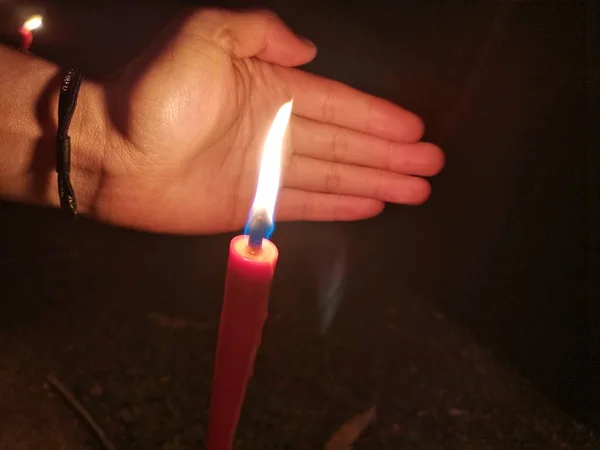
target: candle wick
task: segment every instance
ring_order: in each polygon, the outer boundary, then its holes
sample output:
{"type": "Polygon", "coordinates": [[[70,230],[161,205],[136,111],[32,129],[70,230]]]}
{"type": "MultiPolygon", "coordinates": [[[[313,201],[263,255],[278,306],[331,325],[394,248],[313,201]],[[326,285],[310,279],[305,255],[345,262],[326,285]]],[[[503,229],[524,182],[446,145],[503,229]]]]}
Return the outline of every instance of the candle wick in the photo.
{"type": "Polygon", "coordinates": [[[250,247],[256,250],[256,249],[260,249],[262,246],[262,242],[263,238],[260,234],[251,232],[249,236],[248,245],[250,247]]]}
{"type": "Polygon", "coordinates": [[[251,218],[250,218],[246,228],[249,236],[248,241],[248,247],[255,252],[261,251],[263,239],[266,238],[272,226],[271,221],[265,210],[261,209],[252,214],[251,218]]]}

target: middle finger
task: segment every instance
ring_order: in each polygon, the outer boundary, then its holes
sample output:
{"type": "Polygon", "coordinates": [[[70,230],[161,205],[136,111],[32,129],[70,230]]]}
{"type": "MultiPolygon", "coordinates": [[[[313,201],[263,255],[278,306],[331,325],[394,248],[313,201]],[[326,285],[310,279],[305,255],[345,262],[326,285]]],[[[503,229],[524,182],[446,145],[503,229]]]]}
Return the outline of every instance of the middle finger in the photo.
{"type": "Polygon", "coordinates": [[[390,141],[345,128],[319,122],[293,115],[291,119],[292,131],[292,142],[295,153],[301,155],[328,161],[382,169],[405,174],[423,176],[431,176],[437,174],[444,165],[444,153],[435,145],[427,142],[405,143],[390,141]]]}

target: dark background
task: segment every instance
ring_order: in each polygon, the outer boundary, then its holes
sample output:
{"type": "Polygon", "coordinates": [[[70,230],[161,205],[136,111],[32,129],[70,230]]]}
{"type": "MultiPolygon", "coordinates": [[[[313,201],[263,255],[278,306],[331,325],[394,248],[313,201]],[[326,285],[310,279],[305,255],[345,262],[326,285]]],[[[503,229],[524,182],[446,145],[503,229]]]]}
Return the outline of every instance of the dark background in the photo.
{"type": "MultiPolygon", "coordinates": [[[[582,1],[407,2],[277,1],[261,2],[319,45],[319,56],[306,69],[392,100],[422,115],[427,126],[426,138],[445,148],[448,166],[433,182],[432,200],[420,207],[389,206],[380,218],[345,224],[279,224],[273,239],[282,252],[271,302],[271,317],[238,434],[242,448],[262,448],[263,442],[292,443],[290,448],[321,448],[329,435],[350,417],[377,403],[379,419],[358,442],[357,448],[599,448],[590,430],[600,428],[598,267],[597,86],[598,74],[597,5],[582,1]],[[323,330],[323,317],[332,312],[332,324],[323,330]]],[[[56,211],[2,203],[0,207],[1,238],[0,375],[0,448],[85,448],[86,432],[44,384],[45,373],[54,372],[70,386],[122,448],[193,448],[202,439],[229,235],[206,237],[160,236],[115,229],[85,220],[73,223],[56,211]],[[193,325],[176,330],[154,322],[157,313],[194,320],[193,325]],[[102,394],[90,394],[94,385],[102,386],[102,394]]],[[[13,32],[31,12],[43,11],[46,25],[34,37],[33,51],[64,65],[76,64],[100,79],[117,72],[150,41],[182,4],[107,0],[90,2],[0,2],[0,33],[6,43],[17,42],[13,32]]],[[[221,2],[222,6],[257,6],[256,2],[221,2]]]]}

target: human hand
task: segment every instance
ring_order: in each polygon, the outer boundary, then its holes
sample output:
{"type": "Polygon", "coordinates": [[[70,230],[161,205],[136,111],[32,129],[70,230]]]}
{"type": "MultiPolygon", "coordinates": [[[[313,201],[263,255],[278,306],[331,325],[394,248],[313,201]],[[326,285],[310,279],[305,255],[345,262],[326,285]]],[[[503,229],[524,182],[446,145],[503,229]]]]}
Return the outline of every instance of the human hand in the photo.
{"type": "Polygon", "coordinates": [[[189,15],[172,37],[161,41],[133,64],[120,80],[103,85],[115,127],[102,156],[102,173],[91,209],[95,217],[115,224],[161,232],[190,233],[209,233],[233,230],[243,226],[255,191],[260,154],[266,133],[278,107],[293,97],[294,107],[290,123],[292,151],[286,153],[277,220],[354,220],[374,216],[382,210],[384,202],[419,204],[426,200],[430,190],[428,182],[419,176],[435,175],[443,167],[443,154],[437,146],[420,141],[424,127],[417,116],[384,100],[360,92],[339,83],[312,75],[293,68],[311,61],[317,52],[313,45],[294,34],[274,15],[264,12],[239,13],[221,10],[199,10],[189,15]],[[125,105],[126,110],[118,109],[115,98],[125,105]]]}

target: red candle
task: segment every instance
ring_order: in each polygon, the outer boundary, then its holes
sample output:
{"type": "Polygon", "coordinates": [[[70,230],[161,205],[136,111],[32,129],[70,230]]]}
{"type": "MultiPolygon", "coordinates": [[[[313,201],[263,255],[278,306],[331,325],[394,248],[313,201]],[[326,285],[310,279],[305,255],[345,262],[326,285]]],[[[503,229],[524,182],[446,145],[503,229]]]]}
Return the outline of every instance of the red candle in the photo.
{"type": "Polygon", "coordinates": [[[31,46],[33,39],[33,35],[32,31],[42,26],[42,19],[40,15],[35,15],[26,21],[20,29],[19,31],[21,38],[21,50],[28,51],[31,46]]]}
{"type": "Polygon", "coordinates": [[[267,317],[268,298],[278,256],[278,251],[275,245],[267,240],[263,241],[261,251],[257,253],[252,251],[249,245],[249,237],[241,235],[234,238],[230,243],[224,302],[221,316],[212,390],[208,443],[208,450],[231,450],[232,444],[248,381],[252,375],[255,357],[261,340],[262,327],[267,317]]]}
{"type": "Polygon", "coordinates": [[[281,107],[274,120],[264,145],[256,194],[246,228],[246,234],[235,237],[230,244],[224,296],[221,314],[213,379],[207,441],[207,450],[231,450],[248,382],[252,375],[255,358],[260,344],[263,326],[267,317],[269,293],[278,257],[277,247],[267,239],[274,229],[274,210],[279,187],[283,141],[292,108],[291,101],[281,107]]]}
{"type": "Polygon", "coordinates": [[[33,37],[32,31],[22,26],[19,31],[21,38],[21,43],[20,48],[25,51],[29,50],[30,47],[32,43],[33,37]]]}

